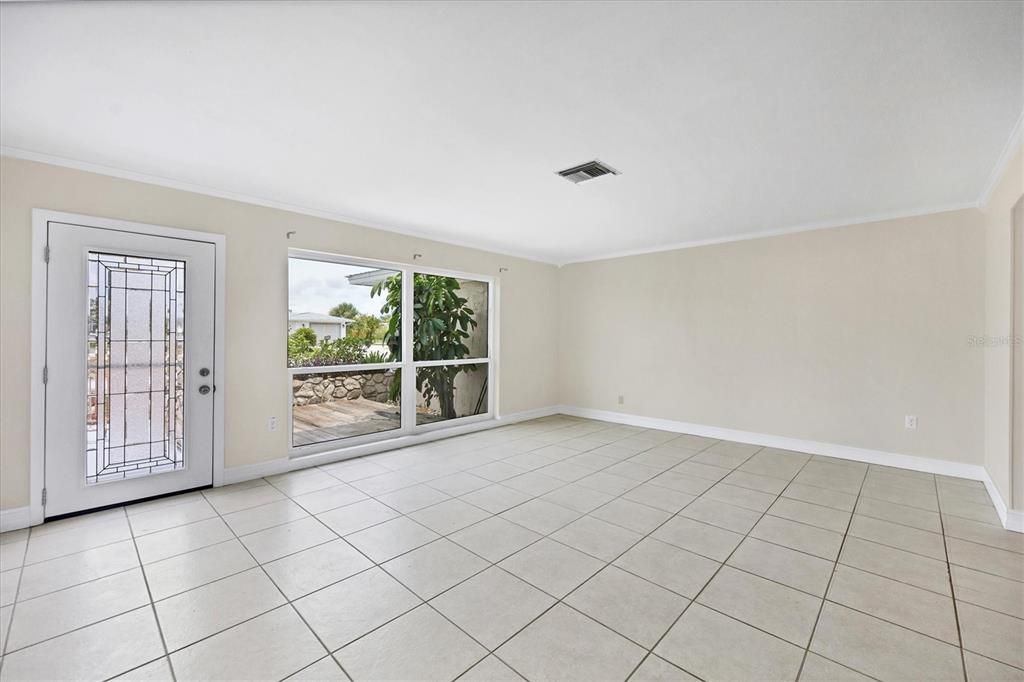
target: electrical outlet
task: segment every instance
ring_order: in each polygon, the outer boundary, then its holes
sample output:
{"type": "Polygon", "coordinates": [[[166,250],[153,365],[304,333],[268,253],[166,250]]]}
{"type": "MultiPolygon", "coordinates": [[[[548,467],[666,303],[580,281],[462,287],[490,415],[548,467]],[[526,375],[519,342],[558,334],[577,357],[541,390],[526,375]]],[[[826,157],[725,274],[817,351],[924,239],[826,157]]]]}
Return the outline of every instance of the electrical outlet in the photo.
{"type": "Polygon", "coordinates": [[[623,395],[619,395],[617,401],[619,405],[623,405],[624,403],[624,397],[623,395]]]}
{"type": "Polygon", "coordinates": [[[267,423],[267,428],[269,432],[275,432],[277,429],[277,420],[276,416],[270,416],[267,423]]]}
{"type": "Polygon", "coordinates": [[[914,415],[905,415],[905,429],[910,430],[916,430],[918,425],[918,417],[914,415]]]}

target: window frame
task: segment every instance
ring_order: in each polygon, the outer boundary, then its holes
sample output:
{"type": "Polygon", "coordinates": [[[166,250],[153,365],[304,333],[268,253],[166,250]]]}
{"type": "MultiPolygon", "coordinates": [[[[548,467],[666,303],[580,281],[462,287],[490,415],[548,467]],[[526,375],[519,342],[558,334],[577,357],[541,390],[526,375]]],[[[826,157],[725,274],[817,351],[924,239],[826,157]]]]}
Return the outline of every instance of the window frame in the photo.
{"type": "MultiPolygon", "coordinates": [[[[290,248],[288,252],[289,266],[292,258],[344,265],[391,270],[401,273],[402,283],[402,359],[396,362],[351,364],[309,367],[287,367],[288,407],[287,411],[288,453],[290,458],[340,451],[377,442],[407,438],[497,419],[497,336],[498,320],[496,278],[487,275],[338,254],[314,250],[290,248]],[[400,426],[395,429],[304,445],[294,445],[292,381],[294,376],[338,372],[384,370],[388,369],[401,370],[403,378],[400,405],[400,426]],[[487,356],[454,360],[413,360],[412,342],[414,274],[434,275],[487,283],[487,356]],[[487,364],[487,412],[426,424],[416,424],[416,370],[423,366],[487,364]]],[[[288,324],[286,314],[285,333],[288,324]]]]}

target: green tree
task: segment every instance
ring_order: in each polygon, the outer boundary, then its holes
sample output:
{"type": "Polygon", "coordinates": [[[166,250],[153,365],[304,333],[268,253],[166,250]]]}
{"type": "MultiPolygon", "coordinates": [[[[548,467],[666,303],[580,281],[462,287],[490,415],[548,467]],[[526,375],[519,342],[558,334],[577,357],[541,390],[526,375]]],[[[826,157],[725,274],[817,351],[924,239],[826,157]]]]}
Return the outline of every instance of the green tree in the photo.
{"type": "MultiPolygon", "coordinates": [[[[413,360],[453,360],[465,358],[470,352],[464,342],[470,335],[469,331],[477,326],[473,310],[467,305],[468,299],[459,296],[460,284],[456,278],[415,273],[413,299],[413,360]]],[[[416,372],[416,388],[428,406],[437,398],[442,418],[448,419],[455,418],[455,380],[460,373],[477,370],[475,365],[425,367],[416,372]]],[[[380,311],[389,316],[383,342],[388,346],[392,361],[399,361],[402,346],[401,333],[401,277],[396,274],[376,284],[371,291],[371,296],[386,295],[380,311]]],[[[400,393],[399,377],[397,372],[390,387],[390,397],[394,401],[400,393]]]]}
{"type": "Polygon", "coordinates": [[[349,302],[342,302],[332,307],[328,312],[329,315],[349,319],[356,319],[360,314],[355,305],[349,302]]]}
{"type": "Polygon", "coordinates": [[[370,343],[376,340],[381,329],[384,323],[382,319],[373,315],[365,314],[360,314],[354,318],[354,322],[347,327],[347,335],[370,343]]]}

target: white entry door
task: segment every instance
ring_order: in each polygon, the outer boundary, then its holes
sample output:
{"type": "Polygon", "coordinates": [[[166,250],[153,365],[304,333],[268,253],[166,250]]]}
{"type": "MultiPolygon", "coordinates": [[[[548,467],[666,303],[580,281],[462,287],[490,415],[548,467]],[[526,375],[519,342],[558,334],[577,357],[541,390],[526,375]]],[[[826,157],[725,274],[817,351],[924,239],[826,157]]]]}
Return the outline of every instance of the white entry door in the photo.
{"type": "Polygon", "coordinates": [[[49,221],[46,312],[45,517],[50,517],[212,484],[214,427],[214,321],[215,246],[211,243],[49,221]]]}

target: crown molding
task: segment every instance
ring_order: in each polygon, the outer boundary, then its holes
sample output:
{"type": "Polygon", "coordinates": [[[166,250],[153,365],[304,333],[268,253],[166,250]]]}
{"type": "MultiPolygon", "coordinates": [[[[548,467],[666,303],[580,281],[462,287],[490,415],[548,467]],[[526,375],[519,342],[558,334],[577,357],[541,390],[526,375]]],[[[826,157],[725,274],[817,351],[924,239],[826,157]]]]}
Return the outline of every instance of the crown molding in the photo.
{"type": "Polygon", "coordinates": [[[1003,148],[977,201],[978,208],[985,208],[997,184],[1018,147],[1022,141],[1022,132],[1024,132],[1024,111],[1022,111],[1011,131],[1006,143],[1003,148]]]}
{"type": "Polygon", "coordinates": [[[560,262],[559,267],[568,265],[643,255],[742,241],[781,236],[798,233],[843,227],[849,227],[898,219],[919,217],[961,210],[978,208],[974,201],[918,209],[860,216],[851,218],[802,224],[788,227],[753,232],[749,232],[717,238],[679,242],[657,247],[613,252],[560,262]]]}
{"type": "Polygon", "coordinates": [[[167,188],[195,193],[258,206],[389,232],[451,246],[457,246],[549,265],[559,265],[556,261],[531,254],[504,249],[477,242],[463,241],[445,241],[416,229],[386,225],[344,215],[333,211],[309,207],[271,199],[140,172],[8,146],[0,146],[0,155],[103,175],[167,188]]]}
{"type": "MultiPolygon", "coordinates": [[[[499,248],[478,242],[464,242],[444,241],[418,230],[381,224],[322,209],[312,208],[280,201],[95,163],[7,146],[0,146],[0,155],[84,171],[184,191],[190,192],[393,233],[451,246],[459,246],[544,264],[562,267],[569,265],[643,255],[827,229],[860,225],[890,220],[925,216],[983,206],[985,202],[967,202],[808,223],[774,229],[748,232],[716,238],[682,241],[660,246],[602,253],[584,257],[562,260],[544,257],[535,254],[499,248]]],[[[1009,160],[1015,144],[1020,142],[1024,114],[1021,115],[982,195],[986,200],[1009,160]]]]}

